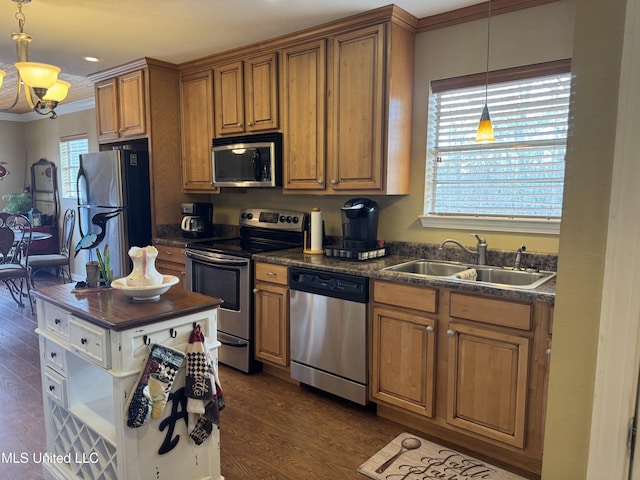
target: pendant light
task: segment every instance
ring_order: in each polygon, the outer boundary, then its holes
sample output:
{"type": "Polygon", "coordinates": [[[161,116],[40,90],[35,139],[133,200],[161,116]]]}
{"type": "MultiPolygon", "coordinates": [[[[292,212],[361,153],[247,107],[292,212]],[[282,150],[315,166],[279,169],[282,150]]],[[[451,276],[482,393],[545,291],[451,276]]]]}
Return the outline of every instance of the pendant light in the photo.
{"type": "MultiPolygon", "coordinates": [[[[33,38],[24,31],[25,17],[22,11],[23,5],[31,2],[31,0],[11,0],[17,4],[18,11],[15,16],[18,21],[19,31],[11,34],[16,46],[16,54],[17,60],[15,64],[18,74],[15,97],[11,105],[5,108],[0,108],[0,112],[7,112],[12,110],[19,101],[21,91],[23,86],[26,100],[30,108],[40,115],[48,115],[51,119],[56,118],[55,109],[60,101],[64,100],[71,85],[67,82],[57,78],[61,68],[51,65],[29,61],[29,45],[33,38]],[[38,98],[34,101],[33,94],[38,98]]],[[[0,70],[0,88],[6,72],[0,70]]]]}
{"type": "Polygon", "coordinates": [[[485,101],[477,131],[475,142],[480,143],[487,143],[496,141],[494,136],[492,123],[490,118],[487,99],[488,99],[489,67],[490,39],[491,7],[491,0],[489,0],[488,3],[487,40],[486,71],[485,90],[485,101]]]}

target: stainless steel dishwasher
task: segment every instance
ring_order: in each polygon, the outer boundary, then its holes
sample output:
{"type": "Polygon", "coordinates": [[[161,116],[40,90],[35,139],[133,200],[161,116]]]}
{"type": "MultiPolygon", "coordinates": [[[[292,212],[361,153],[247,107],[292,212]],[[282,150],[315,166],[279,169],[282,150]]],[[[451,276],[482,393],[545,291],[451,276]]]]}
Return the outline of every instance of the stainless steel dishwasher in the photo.
{"type": "Polygon", "coordinates": [[[290,311],[291,377],[303,383],[366,406],[368,393],[367,340],[367,306],[369,294],[367,278],[296,267],[289,267],[290,311]]]}

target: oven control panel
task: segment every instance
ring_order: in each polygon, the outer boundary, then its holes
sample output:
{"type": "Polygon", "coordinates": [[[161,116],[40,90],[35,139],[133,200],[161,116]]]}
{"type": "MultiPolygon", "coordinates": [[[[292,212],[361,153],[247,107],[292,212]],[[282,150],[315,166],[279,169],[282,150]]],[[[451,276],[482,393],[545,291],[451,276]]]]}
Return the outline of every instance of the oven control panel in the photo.
{"type": "Polygon", "coordinates": [[[242,209],[240,213],[239,225],[246,227],[256,227],[301,232],[304,227],[306,213],[304,212],[274,209],[262,209],[251,208],[247,209],[242,209]]]}

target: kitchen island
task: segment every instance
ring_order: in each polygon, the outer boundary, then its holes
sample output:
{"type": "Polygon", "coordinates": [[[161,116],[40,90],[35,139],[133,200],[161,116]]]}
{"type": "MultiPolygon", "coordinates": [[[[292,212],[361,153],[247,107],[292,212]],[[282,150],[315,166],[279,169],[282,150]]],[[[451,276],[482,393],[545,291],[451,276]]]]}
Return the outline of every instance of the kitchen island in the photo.
{"type": "Polygon", "coordinates": [[[119,290],[76,291],[72,283],[47,288],[33,293],[36,298],[47,451],[42,460],[44,476],[48,479],[68,479],[95,478],[119,480],[137,480],[173,478],[221,480],[219,449],[219,430],[214,427],[210,436],[199,446],[189,440],[187,422],[184,367],[177,371],[167,403],[159,418],[150,420],[138,428],[129,428],[126,424],[126,405],[154,344],[185,352],[191,333],[196,325],[200,326],[217,369],[217,308],[222,300],[174,287],[154,301],[136,302],[119,290]]]}

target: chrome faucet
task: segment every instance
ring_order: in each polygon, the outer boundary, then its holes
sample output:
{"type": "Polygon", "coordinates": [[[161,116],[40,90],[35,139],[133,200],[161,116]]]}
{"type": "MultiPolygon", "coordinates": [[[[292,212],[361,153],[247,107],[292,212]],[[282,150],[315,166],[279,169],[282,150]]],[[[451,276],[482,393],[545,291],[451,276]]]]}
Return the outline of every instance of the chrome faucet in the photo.
{"type": "Polygon", "coordinates": [[[475,251],[469,249],[463,245],[458,241],[454,239],[446,239],[441,242],[437,250],[442,250],[445,244],[449,243],[453,243],[459,247],[463,250],[473,255],[477,255],[477,265],[486,265],[487,242],[486,242],[485,238],[477,234],[469,234],[477,239],[477,250],[475,251]]]}
{"type": "Polygon", "coordinates": [[[513,269],[515,270],[519,270],[521,269],[522,257],[522,253],[527,250],[526,249],[526,245],[522,245],[517,251],[513,269]]]}

